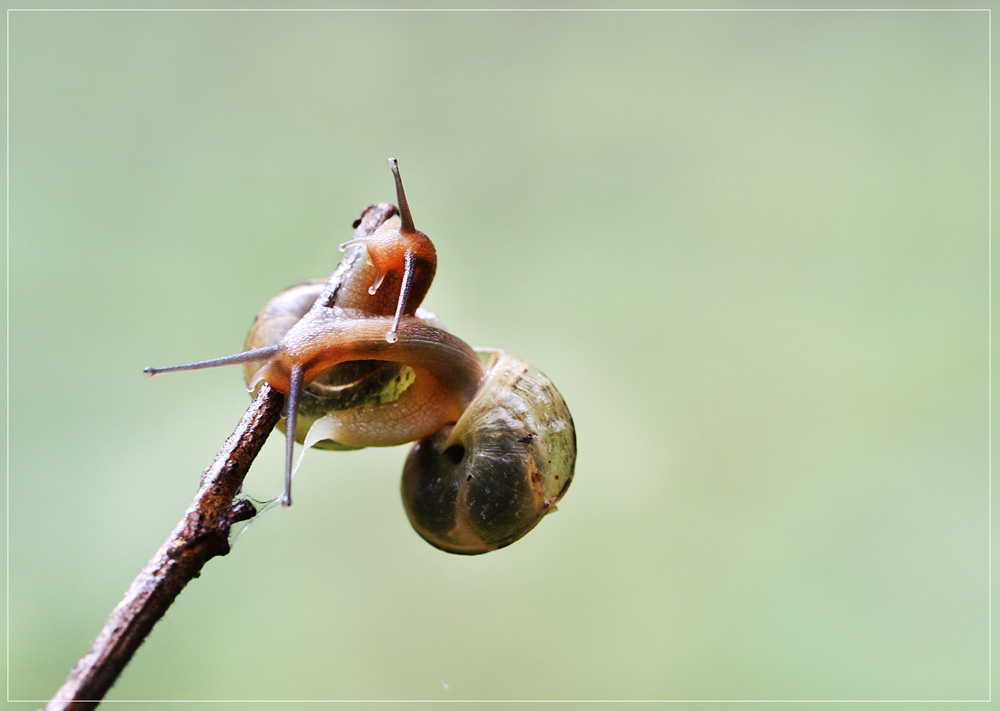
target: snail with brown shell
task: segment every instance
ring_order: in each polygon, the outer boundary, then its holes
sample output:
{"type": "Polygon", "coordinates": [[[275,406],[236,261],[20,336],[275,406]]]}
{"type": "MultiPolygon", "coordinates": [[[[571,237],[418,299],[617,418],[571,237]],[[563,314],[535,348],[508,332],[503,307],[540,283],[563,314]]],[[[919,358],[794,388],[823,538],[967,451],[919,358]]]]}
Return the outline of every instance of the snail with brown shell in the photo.
{"type": "Polygon", "coordinates": [[[573,476],[576,452],[575,430],[567,406],[553,384],[533,366],[500,350],[475,350],[440,326],[435,317],[419,308],[436,271],[436,252],[430,240],[414,227],[395,159],[388,160],[396,182],[398,209],[373,232],[340,245],[348,251],[329,284],[316,280],[287,289],[268,302],[255,320],[242,353],[180,366],[145,369],[147,374],[242,364],[251,392],[263,381],[286,396],[285,417],[286,449],[284,505],[289,506],[294,442],[325,449],[349,449],[415,442],[403,468],[402,487],[404,506],[414,529],[433,546],[458,554],[479,554],[511,544],[531,530],[565,493],[573,476]]]}

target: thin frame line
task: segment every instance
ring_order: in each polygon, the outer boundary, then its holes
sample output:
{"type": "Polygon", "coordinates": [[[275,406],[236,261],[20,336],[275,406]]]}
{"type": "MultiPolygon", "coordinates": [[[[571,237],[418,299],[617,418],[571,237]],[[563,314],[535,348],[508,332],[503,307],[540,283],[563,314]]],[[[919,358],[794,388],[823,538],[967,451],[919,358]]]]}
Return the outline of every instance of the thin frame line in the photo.
{"type": "Polygon", "coordinates": [[[498,13],[515,12],[538,13],[658,13],[681,12],[731,12],[735,13],[772,12],[965,12],[990,12],[992,8],[970,8],[9,8],[7,12],[64,12],[68,13],[133,12],[179,12],[264,13],[295,12],[308,13],[312,12],[413,13],[439,12],[498,13]]]}
{"type": "MultiPolygon", "coordinates": [[[[443,12],[494,13],[516,12],[553,13],[601,13],[736,12],[747,13],[852,12],[986,12],[988,20],[988,295],[988,428],[987,436],[988,468],[988,693],[987,699],[959,699],[897,700],[875,699],[838,700],[828,699],[753,699],[577,700],[573,702],[580,703],[987,703],[992,700],[992,8],[980,8],[8,8],[6,14],[5,121],[5,272],[6,280],[5,327],[6,377],[5,411],[6,415],[5,451],[6,480],[5,495],[6,567],[6,589],[5,612],[7,621],[5,647],[6,700],[10,702],[10,451],[10,121],[10,17],[13,12],[68,13],[161,12],[231,13],[382,12],[443,12]]],[[[405,703],[564,703],[559,700],[465,700],[429,699],[398,701],[405,703]]],[[[102,699],[102,703],[185,703],[200,702],[233,703],[233,700],[114,700],[102,699]]],[[[244,703],[284,703],[284,700],[237,700],[244,703]]],[[[346,703],[384,703],[388,700],[342,700],[346,703]]],[[[305,703],[331,703],[340,700],[293,700],[305,703]]],[[[48,699],[36,700],[13,700],[46,703],[48,699]]]]}
{"type": "Polygon", "coordinates": [[[992,699],[992,21],[991,9],[988,9],[988,159],[988,332],[988,430],[987,435],[988,457],[988,629],[988,700],[992,699]]]}
{"type": "Polygon", "coordinates": [[[5,668],[6,696],[10,702],[10,517],[10,342],[10,188],[10,119],[9,79],[10,71],[10,10],[6,15],[5,40],[6,44],[5,73],[5,256],[5,276],[6,280],[5,301],[5,438],[5,465],[7,474],[5,485],[5,571],[6,582],[5,615],[6,625],[5,644],[6,660],[5,668]]]}

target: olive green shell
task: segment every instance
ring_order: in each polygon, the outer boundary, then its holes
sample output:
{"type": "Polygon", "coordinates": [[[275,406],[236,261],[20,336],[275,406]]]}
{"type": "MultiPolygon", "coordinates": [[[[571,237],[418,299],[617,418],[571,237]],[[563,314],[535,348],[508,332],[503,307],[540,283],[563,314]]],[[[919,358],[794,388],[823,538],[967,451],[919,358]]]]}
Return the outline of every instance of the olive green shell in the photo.
{"type": "Polygon", "coordinates": [[[548,378],[530,364],[502,352],[497,354],[484,385],[454,428],[447,428],[416,443],[408,456],[402,477],[402,492],[405,510],[415,530],[432,545],[455,554],[480,554],[505,546],[522,537],[555,507],[572,480],[576,455],[576,440],[573,422],[564,400],[548,378]]]}

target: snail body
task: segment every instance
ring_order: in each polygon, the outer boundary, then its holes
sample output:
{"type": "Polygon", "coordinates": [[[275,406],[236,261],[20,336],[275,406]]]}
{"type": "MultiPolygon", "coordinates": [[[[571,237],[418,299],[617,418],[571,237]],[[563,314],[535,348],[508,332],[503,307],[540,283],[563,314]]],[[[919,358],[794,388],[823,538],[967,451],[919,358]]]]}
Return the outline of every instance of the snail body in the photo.
{"type": "Polygon", "coordinates": [[[300,372],[304,384],[308,385],[342,363],[380,361],[404,365],[416,372],[411,380],[391,380],[387,386],[396,393],[386,393],[386,388],[373,392],[374,397],[329,413],[335,426],[326,438],[354,448],[370,446],[391,446],[413,441],[447,423],[456,421],[473,397],[484,374],[482,360],[467,344],[442,329],[428,325],[413,317],[404,317],[398,325],[399,340],[392,345],[385,340],[385,334],[393,324],[390,318],[344,319],[332,308],[328,319],[300,320],[287,334],[281,344],[282,350],[255,373],[249,384],[252,391],[263,381],[282,392],[289,392],[295,371],[300,372]]]}
{"type": "Polygon", "coordinates": [[[418,309],[436,272],[436,252],[428,237],[415,229],[394,159],[389,159],[396,185],[399,214],[340,246],[349,251],[328,284],[318,280],[291,287],[267,302],[252,326],[242,353],[180,366],[146,370],[147,375],[241,363],[251,392],[264,382],[286,395],[286,481],[282,504],[289,505],[294,442],[326,449],[350,449],[417,442],[406,460],[402,483],[404,506],[414,529],[432,545],[453,553],[476,554],[502,547],[522,537],[552,510],[570,484],[575,462],[575,430],[567,406],[551,382],[531,365],[499,350],[479,353],[441,327],[433,315],[418,309]]]}

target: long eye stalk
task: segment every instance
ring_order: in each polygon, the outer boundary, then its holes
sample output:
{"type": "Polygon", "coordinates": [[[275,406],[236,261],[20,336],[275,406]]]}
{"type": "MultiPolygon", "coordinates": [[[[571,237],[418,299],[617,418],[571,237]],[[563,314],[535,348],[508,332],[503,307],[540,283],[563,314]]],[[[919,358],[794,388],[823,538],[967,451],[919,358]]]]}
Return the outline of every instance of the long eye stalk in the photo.
{"type": "Polygon", "coordinates": [[[409,207],[406,199],[398,167],[398,161],[394,158],[388,158],[388,164],[394,177],[401,222],[400,232],[406,234],[412,234],[416,231],[409,207]]]}
{"type": "Polygon", "coordinates": [[[404,270],[399,297],[391,329],[386,334],[386,341],[390,343],[396,343],[399,325],[411,287],[415,270],[416,260],[414,255],[411,251],[407,251],[404,256],[404,270]]]}
{"type": "Polygon", "coordinates": [[[286,454],[285,487],[282,500],[282,506],[287,507],[291,506],[291,485],[293,466],[293,454],[297,421],[299,401],[303,387],[303,378],[304,372],[301,366],[296,365],[291,368],[289,382],[289,390],[286,396],[286,454]]]}
{"type": "Polygon", "coordinates": [[[280,344],[273,345],[218,358],[186,364],[163,367],[159,368],[147,367],[143,371],[148,378],[160,373],[198,370],[257,361],[266,361],[286,349],[280,344]]]}

